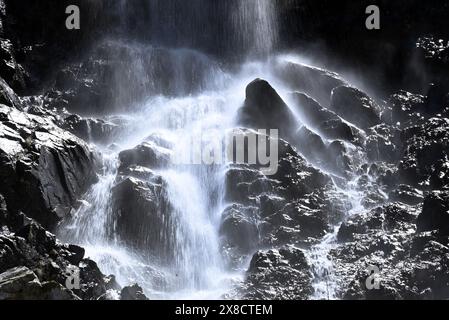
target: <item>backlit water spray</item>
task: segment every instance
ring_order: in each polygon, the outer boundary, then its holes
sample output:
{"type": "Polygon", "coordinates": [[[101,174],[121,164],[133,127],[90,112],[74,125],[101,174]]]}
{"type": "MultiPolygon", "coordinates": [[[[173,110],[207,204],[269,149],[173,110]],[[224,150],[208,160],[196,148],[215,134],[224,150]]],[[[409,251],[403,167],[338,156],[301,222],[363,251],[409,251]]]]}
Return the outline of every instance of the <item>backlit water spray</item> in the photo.
{"type": "MultiPolygon", "coordinates": [[[[116,70],[114,79],[117,105],[133,100],[134,106],[130,113],[113,115],[121,119],[126,128],[114,142],[114,147],[96,146],[103,154],[102,171],[98,183],[91,188],[72,220],[60,230],[60,237],[64,240],[82,245],[87,251],[86,255],[96,261],[103,273],[116,275],[119,284],[123,286],[138,282],[150,298],[174,299],[179,298],[220,298],[243,276],[243,272],[230,272],[226,267],[227,263],[221,252],[219,232],[222,213],[226,205],[224,201],[226,164],[210,166],[206,165],[186,166],[174,164],[152,170],[152,175],[161,177],[165,191],[157,196],[156,203],[166,205],[169,211],[158,236],[160,248],[148,248],[147,252],[127,246],[117,234],[118,223],[113,211],[113,189],[117,182],[120,151],[132,148],[151,137],[158,137],[169,144],[173,152],[192,153],[193,144],[188,143],[205,132],[204,142],[223,140],[226,132],[236,126],[235,117],[245,98],[245,86],[256,77],[267,79],[284,99],[288,99],[287,91],[281,83],[269,73],[270,58],[276,45],[278,35],[275,2],[270,0],[230,1],[233,5],[223,14],[228,22],[227,35],[240,53],[244,51],[247,61],[229,71],[218,61],[196,50],[165,46],[164,39],[174,40],[169,44],[193,44],[194,40],[185,38],[186,29],[194,34],[207,33],[200,22],[208,16],[201,3],[206,1],[194,1],[190,7],[180,0],[149,1],[149,7],[152,12],[150,43],[127,43],[122,40],[108,41],[111,59],[121,59],[123,70],[116,70]],[[167,14],[174,8],[187,11],[181,17],[167,14]],[[140,95],[144,87],[144,99],[129,99],[140,95]]],[[[324,256],[328,249],[328,243],[335,238],[333,232],[311,251],[309,257],[315,268],[315,299],[323,298],[323,284],[332,265],[324,256]]],[[[151,237],[152,227],[142,225],[140,237],[151,237]]],[[[119,7],[123,11],[126,5],[122,1],[119,7]]]]}

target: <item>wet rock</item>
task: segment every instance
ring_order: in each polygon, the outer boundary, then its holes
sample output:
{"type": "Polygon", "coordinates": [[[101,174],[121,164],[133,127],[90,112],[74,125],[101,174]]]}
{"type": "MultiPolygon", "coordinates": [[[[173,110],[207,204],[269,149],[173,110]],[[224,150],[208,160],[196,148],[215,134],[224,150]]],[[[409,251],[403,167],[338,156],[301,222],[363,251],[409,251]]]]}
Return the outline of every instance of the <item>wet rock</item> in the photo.
{"type": "Polygon", "coordinates": [[[449,236],[449,192],[445,191],[434,191],[424,198],[424,203],[422,211],[418,218],[417,223],[417,231],[420,232],[427,231],[438,230],[441,235],[449,236]]]}
{"type": "Polygon", "coordinates": [[[414,205],[421,204],[424,200],[423,192],[410,186],[406,185],[400,185],[399,187],[394,190],[392,190],[389,194],[389,200],[392,201],[397,201],[401,202],[405,204],[414,205]]]}
{"type": "Polygon", "coordinates": [[[327,149],[322,138],[317,134],[313,132],[303,125],[297,132],[295,141],[298,148],[301,152],[307,159],[313,163],[317,164],[324,167],[328,164],[327,159],[328,161],[327,149]]]}
{"type": "Polygon", "coordinates": [[[373,99],[361,91],[355,88],[346,86],[341,86],[333,89],[330,107],[332,110],[344,119],[352,123],[365,130],[380,123],[380,108],[373,99]]]}
{"type": "Polygon", "coordinates": [[[400,132],[397,128],[389,126],[384,124],[380,124],[369,129],[368,132],[368,136],[366,140],[366,150],[368,158],[372,161],[384,161],[392,163],[398,161],[401,155],[402,149],[400,141],[400,132]]]}
{"type": "Polygon", "coordinates": [[[16,54],[12,42],[8,39],[0,39],[0,74],[6,82],[10,84],[15,91],[24,89],[26,85],[29,76],[21,65],[17,62],[16,58],[16,54]]]}
{"type": "MultiPolygon", "coordinates": [[[[163,178],[153,173],[149,173],[148,179],[143,181],[133,177],[123,177],[123,180],[119,181],[112,191],[114,219],[114,223],[116,226],[115,234],[120,239],[129,245],[146,253],[150,253],[154,251],[160,252],[160,248],[164,248],[173,235],[165,234],[171,232],[166,226],[170,224],[170,218],[168,214],[170,210],[170,205],[165,195],[166,189],[163,178]]],[[[166,253],[169,254],[168,247],[167,249],[166,253]]]]}
{"type": "Polygon", "coordinates": [[[423,188],[439,189],[449,183],[448,168],[448,160],[449,120],[445,118],[432,118],[420,125],[411,126],[404,130],[401,137],[405,148],[404,154],[399,164],[399,173],[400,177],[405,183],[423,188]]]}
{"type": "Polygon", "coordinates": [[[284,83],[293,90],[303,92],[317,100],[321,105],[329,105],[332,90],[339,86],[346,85],[346,81],[337,74],[323,69],[302,64],[279,60],[273,69],[276,76],[283,80],[284,83]]]}
{"type": "Polygon", "coordinates": [[[223,241],[224,245],[229,248],[236,248],[240,254],[248,254],[258,246],[259,242],[259,236],[258,223],[259,219],[258,215],[258,211],[256,207],[246,207],[242,205],[234,204],[224,210],[222,217],[222,222],[220,228],[220,236],[224,238],[223,241]]]}
{"type": "Polygon", "coordinates": [[[283,138],[289,138],[296,129],[297,123],[295,117],[286,104],[271,85],[267,81],[260,79],[256,79],[247,86],[246,91],[246,99],[243,106],[239,111],[238,119],[241,124],[249,128],[258,129],[275,129],[279,130],[279,136],[283,138]]]}
{"type": "Polygon", "coordinates": [[[147,141],[149,142],[144,142],[133,149],[127,150],[120,152],[119,156],[120,162],[120,171],[132,165],[136,165],[150,168],[151,169],[156,169],[166,167],[171,162],[172,156],[172,151],[166,148],[162,147],[151,141],[147,141]]]}
{"type": "Polygon", "coordinates": [[[17,108],[18,109],[22,109],[23,107],[21,102],[19,98],[10,86],[0,77],[0,104],[3,104],[9,107],[17,108]]]}
{"type": "Polygon", "coordinates": [[[0,139],[1,143],[0,152],[0,161],[1,175],[3,182],[0,189],[10,209],[15,212],[20,211],[42,223],[44,227],[51,228],[62,218],[66,217],[70,212],[77,199],[96,181],[96,156],[83,141],[56,126],[50,118],[31,115],[0,104],[0,139]]]}
{"type": "Polygon", "coordinates": [[[77,300],[81,299],[72,292],[56,282],[53,281],[41,283],[35,273],[26,267],[17,267],[8,270],[1,274],[0,275],[0,300],[77,300]]]}
{"type": "Polygon", "coordinates": [[[352,161],[344,142],[339,140],[334,141],[327,145],[326,145],[321,137],[307,128],[303,126],[297,132],[295,143],[298,149],[306,159],[314,165],[334,173],[337,175],[346,176],[353,170],[352,165],[352,161]]]}
{"type": "Polygon", "coordinates": [[[335,113],[323,107],[316,101],[304,94],[300,93],[294,93],[293,98],[296,103],[299,116],[307,123],[308,123],[327,139],[339,139],[356,144],[360,144],[363,139],[362,133],[356,128],[346,123],[335,113]]]}
{"type": "Polygon", "coordinates": [[[135,285],[124,287],[121,291],[120,296],[120,300],[148,300],[148,299],[143,292],[142,288],[136,284],[133,284],[135,285]]]}
{"type": "Polygon", "coordinates": [[[264,251],[259,251],[253,256],[247,273],[247,277],[244,283],[244,294],[242,298],[247,299],[272,299],[281,300],[285,299],[292,300],[303,300],[308,298],[313,292],[311,285],[312,276],[309,270],[310,268],[304,254],[300,249],[293,247],[283,247],[283,248],[264,251]]]}
{"type": "Polygon", "coordinates": [[[106,144],[111,141],[112,141],[118,130],[119,126],[113,123],[98,119],[87,118],[83,118],[77,115],[70,115],[63,120],[62,128],[74,134],[78,137],[86,141],[93,142],[102,143],[106,144]]]}
{"type": "Polygon", "coordinates": [[[19,292],[1,287],[0,294],[14,295],[15,299],[89,299],[95,299],[102,295],[110,288],[105,278],[94,262],[80,257],[81,251],[78,246],[76,250],[73,246],[62,244],[55,240],[55,236],[47,232],[37,224],[32,224],[19,231],[17,235],[0,232],[0,273],[4,272],[8,274],[10,270],[19,270],[19,282],[14,279],[14,289],[17,284],[23,287],[19,292]],[[68,277],[73,276],[75,271],[80,275],[80,289],[69,290],[65,287],[68,277]],[[33,279],[24,283],[20,279],[27,279],[33,274],[33,279]]]}
{"type": "Polygon", "coordinates": [[[392,122],[401,126],[401,128],[405,128],[411,124],[415,124],[423,120],[422,114],[424,110],[425,106],[425,98],[424,96],[404,91],[401,91],[392,95],[389,100],[389,104],[392,110],[392,122]]]}

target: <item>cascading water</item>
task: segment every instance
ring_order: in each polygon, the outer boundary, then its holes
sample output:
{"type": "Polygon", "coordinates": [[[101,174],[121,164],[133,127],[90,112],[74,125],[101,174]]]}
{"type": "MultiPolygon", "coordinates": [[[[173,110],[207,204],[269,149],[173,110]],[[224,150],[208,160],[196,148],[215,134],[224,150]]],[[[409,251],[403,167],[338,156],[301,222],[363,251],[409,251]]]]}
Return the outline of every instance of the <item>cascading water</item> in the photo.
{"type": "MultiPolygon", "coordinates": [[[[246,85],[256,77],[268,79],[284,99],[288,100],[288,91],[277,78],[269,74],[270,58],[261,62],[253,61],[242,64],[238,72],[225,71],[221,63],[198,51],[170,46],[191,46],[202,40],[209,41],[214,35],[207,32],[201,22],[212,23],[206,9],[215,6],[209,1],[196,1],[190,2],[179,0],[155,0],[148,3],[151,18],[149,35],[152,45],[129,43],[122,41],[108,41],[109,58],[121,61],[114,73],[112,89],[115,93],[115,105],[133,104],[133,109],[127,106],[128,113],[115,115],[127,125],[115,142],[115,148],[96,146],[103,152],[103,173],[87,195],[71,221],[61,229],[60,236],[64,240],[82,245],[87,251],[87,255],[94,259],[104,274],[114,274],[121,286],[137,282],[144,288],[146,294],[153,298],[220,298],[230,287],[234,279],[242,276],[228,270],[220,249],[219,226],[225,204],[223,200],[226,165],[193,165],[171,164],[165,168],[154,170],[154,174],[162,177],[166,188],[156,201],[169,203],[169,219],[164,220],[164,230],[159,230],[163,249],[147,248],[151,255],[125,244],[117,233],[117,221],[114,217],[112,191],[117,181],[120,151],[132,148],[151,136],[157,136],[169,142],[175,154],[193,154],[197,140],[204,144],[223,140],[227,130],[235,127],[234,118],[244,99],[246,85]]],[[[274,0],[246,0],[233,2],[231,8],[223,14],[228,24],[226,31],[240,52],[246,52],[248,57],[268,57],[277,43],[277,20],[274,0]]],[[[334,297],[334,290],[329,288],[327,272],[333,267],[327,257],[331,244],[335,239],[336,231],[323,238],[321,243],[311,249],[309,259],[315,270],[315,299],[334,297]]],[[[228,8],[228,2],[224,1],[218,8],[228,8]]],[[[122,1],[118,8],[125,11],[126,4],[122,1]]],[[[143,233],[150,231],[142,226],[143,233]]]]}

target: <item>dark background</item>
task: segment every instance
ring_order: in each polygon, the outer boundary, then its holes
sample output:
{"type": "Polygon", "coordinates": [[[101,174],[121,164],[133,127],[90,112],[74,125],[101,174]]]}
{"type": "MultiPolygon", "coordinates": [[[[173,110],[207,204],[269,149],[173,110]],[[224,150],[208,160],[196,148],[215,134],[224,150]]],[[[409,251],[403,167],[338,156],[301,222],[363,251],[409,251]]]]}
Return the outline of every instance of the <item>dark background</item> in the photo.
{"type": "MultiPolygon", "coordinates": [[[[148,40],[161,45],[195,47],[213,55],[224,57],[230,60],[242,54],[227,33],[226,25],[229,21],[223,15],[227,7],[232,6],[233,1],[203,0],[181,1],[169,0],[154,0],[152,4],[164,1],[164,9],[152,15],[149,0],[133,0],[125,2],[125,16],[118,8],[121,1],[63,0],[0,0],[3,24],[0,37],[13,41],[16,59],[32,74],[27,86],[38,90],[40,85],[61,63],[81,56],[90,45],[111,34],[120,34],[128,39],[148,40]],[[69,31],[64,27],[66,18],[65,9],[69,4],[79,5],[81,12],[81,31],[69,31]],[[167,21],[167,28],[161,29],[160,21],[167,21]],[[185,19],[185,14],[194,15],[198,19],[185,19]],[[153,20],[155,16],[159,18],[157,31],[153,20]],[[209,32],[196,32],[206,28],[209,32]]],[[[340,0],[273,0],[277,2],[280,33],[279,47],[283,50],[295,50],[315,57],[333,69],[345,69],[349,67],[356,75],[363,75],[371,80],[373,86],[383,91],[393,91],[400,87],[421,92],[428,81],[422,66],[422,56],[415,50],[418,37],[429,35],[449,40],[449,0],[426,1],[410,0],[372,0],[368,1],[340,0]],[[379,5],[381,13],[381,30],[366,30],[365,25],[365,8],[371,4],[379,5]]],[[[19,93],[21,88],[15,88],[19,93]]]]}

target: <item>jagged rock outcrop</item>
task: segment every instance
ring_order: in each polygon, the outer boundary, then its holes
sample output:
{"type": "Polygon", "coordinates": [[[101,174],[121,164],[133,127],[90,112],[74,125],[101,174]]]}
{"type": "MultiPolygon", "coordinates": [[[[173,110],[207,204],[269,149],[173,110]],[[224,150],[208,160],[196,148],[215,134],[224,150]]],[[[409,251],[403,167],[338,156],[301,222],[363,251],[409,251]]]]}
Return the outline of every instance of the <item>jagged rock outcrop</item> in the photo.
{"type": "Polygon", "coordinates": [[[0,104],[3,104],[9,107],[17,108],[18,109],[22,109],[23,107],[21,102],[19,98],[10,86],[0,77],[0,104]]]}
{"type": "Polygon", "coordinates": [[[63,119],[61,125],[62,128],[72,133],[78,137],[85,141],[96,143],[105,144],[113,142],[118,133],[120,129],[120,126],[112,122],[107,121],[99,119],[87,118],[83,118],[78,115],[70,115],[63,119]]]}
{"type": "Polygon", "coordinates": [[[294,91],[303,92],[315,99],[322,105],[329,105],[332,90],[337,87],[344,85],[346,85],[346,81],[337,74],[323,69],[303,64],[291,62],[287,60],[279,59],[273,68],[273,73],[278,77],[289,87],[294,91]]]}
{"type": "Polygon", "coordinates": [[[139,285],[135,284],[134,285],[125,287],[121,290],[120,296],[120,300],[134,300],[132,301],[141,300],[148,300],[148,299],[143,292],[143,290],[139,285]]]}
{"type": "Polygon", "coordinates": [[[83,141],[56,126],[51,119],[28,114],[11,107],[0,105],[0,147],[1,151],[0,172],[3,182],[0,189],[10,209],[14,211],[22,211],[30,217],[35,219],[46,227],[51,228],[61,219],[68,215],[76,202],[96,179],[96,172],[95,155],[83,141]]]}
{"type": "Polygon", "coordinates": [[[360,130],[343,121],[337,114],[323,107],[316,101],[312,98],[302,93],[294,93],[293,98],[297,104],[297,108],[296,109],[301,117],[326,138],[338,140],[338,139],[350,142],[354,144],[361,144],[363,140],[363,135],[360,130]]]}
{"type": "Polygon", "coordinates": [[[109,278],[104,276],[94,262],[84,257],[84,249],[77,246],[60,243],[55,236],[47,231],[35,221],[28,219],[21,225],[6,224],[6,230],[0,231],[0,299],[96,299],[110,289],[118,289],[118,285],[109,278]],[[79,287],[68,288],[67,283],[76,274],[79,278],[79,287]]]}
{"type": "Polygon", "coordinates": [[[422,211],[417,220],[417,231],[420,232],[438,230],[440,236],[449,236],[449,193],[446,189],[446,191],[435,191],[430,194],[425,198],[422,211]]]}
{"type": "MultiPolygon", "coordinates": [[[[140,250],[145,253],[161,250],[168,242],[170,235],[163,232],[169,223],[169,219],[170,203],[164,198],[165,187],[163,179],[157,175],[148,170],[142,170],[146,177],[142,180],[132,177],[126,177],[115,186],[112,191],[114,222],[116,226],[115,235],[122,241],[140,250]]],[[[137,172],[140,169],[135,168],[137,172]]]]}
{"type": "Polygon", "coordinates": [[[243,106],[239,111],[238,117],[240,124],[246,127],[256,129],[267,129],[265,130],[276,129],[279,131],[279,136],[285,139],[292,136],[298,125],[294,115],[286,104],[271,85],[267,81],[260,79],[256,79],[249,84],[246,89],[246,99],[243,106]]]}
{"type": "Polygon", "coordinates": [[[155,169],[166,167],[171,163],[173,152],[168,148],[159,145],[153,141],[150,140],[142,143],[134,148],[129,150],[125,150],[119,153],[119,157],[121,165],[121,168],[126,168],[132,165],[136,165],[150,168],[155,169]]]}
{"type": "Polygon", "coordinates": [[[401,138],[405,150],[402,158],[399,164],[399,172],[400,178],[407,183],[425,188],[439,189],[448,184],[449,178],[447,174],[448,144],[448,132],[449,120],[446,118],[431,118],[422,124],[411,126],[403,130],[401,138]]]}
{"type": "Polygon", "coordinates": [[[285,299],[292,300],[299,300],[306,299],[313,291],[311,284],[312,276],[307,260],[304,254],[300,249],[290,246],[255,253],[251,261],[250,266],[247,272],[247,277],[242,286],[244,299],[250,299],[263,300],[268,299],[281,300],[285,299]]]}
{"type": "Polygon", "coordinates": [[[330,106],[331,110],[332,110],[346,120],[356,125],[360,128],[364,130],[381,123],[380,116],[380,108],[373,99],[361,91],[353,87],[345,86],[340,86],[332,90],[332,94],[330,106]]]}

